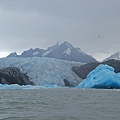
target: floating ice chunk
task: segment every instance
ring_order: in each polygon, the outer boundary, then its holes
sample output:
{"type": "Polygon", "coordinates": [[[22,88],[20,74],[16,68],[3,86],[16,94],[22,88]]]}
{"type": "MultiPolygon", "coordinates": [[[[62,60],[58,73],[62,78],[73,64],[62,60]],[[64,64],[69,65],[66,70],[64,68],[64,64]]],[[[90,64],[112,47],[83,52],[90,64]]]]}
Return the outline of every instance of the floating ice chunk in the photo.
{"type": "Polygon", "coordinates": [[[17,84],[7,85],[9,84],[0,84],[0,90],[3,89],[11,89],[12,90],[13,89],[18,90],[22,89],[22,86],[21,86],[17,84]]]}
{"type": "Polygon", "coordinates": [[[84,80],[76,87],[79,88],[106,88],[104,89],[116,88],[116,89],[120,88],[120,73],[116,73],[114,72],[114,68],[107,65],[104,65],[102,64],[100,65],[95,69],[88,74],[85,80],[84,80]]]}
{"type": "Polygon", "coordinates": [[[35,89],[48,88],[60,88],[62,87],[55,85],[57,84],[53,85],[47,85],[49,84],[41,85],[25,85],[21,86],[17,84],[10,84],[12,85],[4,84],[0,84],[0,90],[16,90],[29,89],[35,89]]]}

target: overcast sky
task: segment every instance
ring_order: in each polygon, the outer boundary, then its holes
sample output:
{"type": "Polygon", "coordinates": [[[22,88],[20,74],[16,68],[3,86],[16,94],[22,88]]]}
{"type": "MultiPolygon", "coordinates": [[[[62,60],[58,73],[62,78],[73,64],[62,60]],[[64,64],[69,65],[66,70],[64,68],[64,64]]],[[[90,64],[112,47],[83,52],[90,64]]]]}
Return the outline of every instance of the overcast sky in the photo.
{"type": "Polygon", "coordinates": [[[15,51],[19,53],[30,48],[34,48],[38,47],[44,49],[57,43],[57,42],[61,43],[67,41],[76,47],[80,47],[84,52],[93,56],[98,60],[101,60],[115,52],[120,51],[120,0],[0,0],[0,55],[2,56],[6,55],[6,53],[15,51]]]}

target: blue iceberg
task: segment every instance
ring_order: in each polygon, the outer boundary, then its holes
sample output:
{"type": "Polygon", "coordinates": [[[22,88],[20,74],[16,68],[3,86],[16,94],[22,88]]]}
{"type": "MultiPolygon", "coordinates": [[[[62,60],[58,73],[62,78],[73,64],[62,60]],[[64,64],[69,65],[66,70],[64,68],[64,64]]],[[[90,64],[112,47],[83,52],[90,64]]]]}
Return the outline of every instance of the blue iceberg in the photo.
{"type": "Polygon", "coordinates": [[[101,88],[106,89],[120,89],[120,73],[116,73],[114,72],[114,68],[107,65],[104,65],[102,64],[97,67],[87,75],[86,79],[84,79],[81,83],[80,82],[76,88],[98,88],[103,89],[101,88]]]}

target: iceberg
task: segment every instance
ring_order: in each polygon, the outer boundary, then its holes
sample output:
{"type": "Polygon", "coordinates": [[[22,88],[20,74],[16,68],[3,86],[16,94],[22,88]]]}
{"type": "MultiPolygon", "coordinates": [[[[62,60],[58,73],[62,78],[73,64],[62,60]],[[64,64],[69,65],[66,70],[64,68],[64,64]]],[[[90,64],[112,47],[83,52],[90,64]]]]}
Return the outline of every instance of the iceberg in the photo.
{"type": "MultiPolygon", "coordinates": [[[[12,85],[4,84],[0,84],[0,90],[17,90],[30,89],[35,89],[48,88],[60,88],[62,87],[55,85],[57,84],[53,85],[49,85],[51,84],[47,85],[49,84],[41,85],[21,85],[23,86],[16,84],[10,84],[12,85]]],[[[66,88],[66,87],[65,86],[65,88],[66,88]]]]}
{"type": "Polygon", "coordinates": [[[0,90],[11,90],[9,89],[14,90],[14,89],[17,90],[21,90],[22,88],[23,87],[17,84],[10,84],[12,85],[4,84],[0,84],[0,90]]]}
{"type": "Polygon", "coordinates": [[[86,79],[85,79],[75,87],[78,88],[96,88],[103,89],[101,88],[106,89],[120,89],[120,73],[116,73],[114,72],[114,68],[107,65],[105,65],[101,64],[97,67],[87,75],[86,79]]]}

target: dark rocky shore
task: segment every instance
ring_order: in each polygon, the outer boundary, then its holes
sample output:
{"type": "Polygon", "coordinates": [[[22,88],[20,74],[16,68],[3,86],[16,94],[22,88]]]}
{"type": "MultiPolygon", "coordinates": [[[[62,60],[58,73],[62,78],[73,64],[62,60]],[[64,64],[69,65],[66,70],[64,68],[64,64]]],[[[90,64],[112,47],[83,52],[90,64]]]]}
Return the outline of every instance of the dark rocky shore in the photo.
{"type": "Polygon", "coordinates": [[[26,73],[22,73],[19,68],[15,67],[9,67],[1,69],[0,70],[0,84],[10,84],[8,85],[12,84],[27,85],[33,85],[33,84],[30,80],[29,82],[29,77],[26,73]]]}

